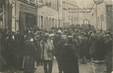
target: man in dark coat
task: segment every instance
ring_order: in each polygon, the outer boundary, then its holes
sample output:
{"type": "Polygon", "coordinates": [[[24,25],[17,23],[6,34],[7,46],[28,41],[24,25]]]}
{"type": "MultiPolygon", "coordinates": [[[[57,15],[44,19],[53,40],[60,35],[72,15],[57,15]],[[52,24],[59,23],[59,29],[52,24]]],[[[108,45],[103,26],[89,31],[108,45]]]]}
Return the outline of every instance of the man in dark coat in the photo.
{"type": "Polygon", "coordinates": [[[7,47],[5,53],[6,51],[6,59],[7,63],[8,67],[7,65],[8,69],[12,70],[12,69],[16,68],[16,57],[15,52],[17,51],[15,51],[17,47],[16,48],[17,44],[15,37],[16,39],[15,34],[14,32],[10,32],[7,38],[7,47]]]}
{"type": "Polygon", "coordinates": [[[73,40],[72,36],[68,36],[67,39],[68,40],[64,43],[63,47],[64,45],[62,55],[62,66],[64,73],[79,73],[79,68],[77,55],[77,51],[75,42],[73,40]]]}
{"type": "Polygon", "coordinates": [[[0,32],[0,72],[4,71],[6,63],[6,62],[3,55],[3,51],[5,43],[5,38],[4,33],[6,32],[0,32]]]}
{"type": "Polygon", "coordinates": [[[56,38],[58,39],[54,42],[58,41],[57,42],[56,46],[57,45],[55,52],[56,52],[56,58],[59,64],[60,64],[60,68],[62,69],[64,73],[79,73],[78,65],[78,61],[75,48],[75,43],[76,42],[72,41],[72,35],[70,38],[70,35],[68,39],[67,36],[68,35],[61,35],[61,37],[60,38],[56,38]]]}
{"type": "Polygon", "coordinates": [[[106,46],[104,42],[104,34],[100,33],[97,35],[97,37],[95,43],[95,59],[100,60],[104,60],[105,58],[105,51],[106,53],[105,48],[106,50],[105,46],[106,46]]]}
{"type": "Polygon", "coordinates": [[[108,34],[106,34],[105,37],[104,41],[105,39],[104,44],[105,42],[105,52],[106,50],[105,56],[106,54],[105,61],[107,69],[107,73],[111,73],[112,69],[112,41],[113,41],[111,36],[108,34]]]}
{"type": "Polygon", "coordinates": [[[63,49],[62,51],[63,46],[62,48],[63,42],[61,39],[61,33],[57,33],[55,36],[53,43],[54,45],[55,50],[54,51],[55,56],[58,63],[59,73],[60,73],[64,72],[62,70],[61,64],[62,62],[61,58],[63,57],[61,57],[63,49]]]}
{"type": "Polygon", "coordinates": [[[34,48],[36,48],[34,42],[34,38],[33,38],[31,33],[28,33],[27,38],[25,41],[25,44],[23,58],[23,63],[24,73],[34,73],[35,69],[36,53],[36,49],[34,48]]]}

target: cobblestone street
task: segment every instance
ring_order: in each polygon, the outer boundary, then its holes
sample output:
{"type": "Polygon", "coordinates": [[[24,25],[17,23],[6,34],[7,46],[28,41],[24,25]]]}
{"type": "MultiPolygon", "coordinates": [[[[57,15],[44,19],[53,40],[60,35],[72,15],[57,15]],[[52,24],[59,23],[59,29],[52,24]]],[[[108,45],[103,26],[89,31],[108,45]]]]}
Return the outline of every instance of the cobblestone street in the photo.
{"type": "MultiPolygon", "coordinates": [[[[89,64],[79,64],[79,67],[80,73],[105,73],[105,65],[101,64],[103,65],[92,64],[88,63],[89,64]]],[[[58,69],[56,61],[55,60],[53,67],[53,72],[51,73],[58,73],[58,69]]],[[[43,66],[39,66],[36,71],[36,73],[44,73],[43,66]]]]}

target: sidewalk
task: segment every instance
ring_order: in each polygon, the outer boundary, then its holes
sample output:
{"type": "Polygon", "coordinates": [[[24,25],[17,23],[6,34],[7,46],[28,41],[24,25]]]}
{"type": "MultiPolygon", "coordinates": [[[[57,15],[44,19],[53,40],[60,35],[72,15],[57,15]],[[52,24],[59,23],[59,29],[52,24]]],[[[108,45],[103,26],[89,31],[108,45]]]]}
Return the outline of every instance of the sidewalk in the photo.
{"type": "Polygon", "coordinates": [[[105,64],[95,64],[95,73],[106,73],[106,68],[105,64]]]}

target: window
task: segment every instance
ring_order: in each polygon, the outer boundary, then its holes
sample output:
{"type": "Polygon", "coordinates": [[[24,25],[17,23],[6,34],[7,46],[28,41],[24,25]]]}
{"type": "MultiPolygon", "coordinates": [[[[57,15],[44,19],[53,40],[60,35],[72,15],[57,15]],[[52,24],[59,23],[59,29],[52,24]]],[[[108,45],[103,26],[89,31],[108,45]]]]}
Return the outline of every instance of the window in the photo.
{"type": "Polygon", "coordinates": [[[26,2],[30,4],[36,4],[36,0],[20,0],[26,2]]]}
{"type": "Polygon", "coordinates": [[[43,16],[41,16],[41,28],[43,28],[43,16]]]}

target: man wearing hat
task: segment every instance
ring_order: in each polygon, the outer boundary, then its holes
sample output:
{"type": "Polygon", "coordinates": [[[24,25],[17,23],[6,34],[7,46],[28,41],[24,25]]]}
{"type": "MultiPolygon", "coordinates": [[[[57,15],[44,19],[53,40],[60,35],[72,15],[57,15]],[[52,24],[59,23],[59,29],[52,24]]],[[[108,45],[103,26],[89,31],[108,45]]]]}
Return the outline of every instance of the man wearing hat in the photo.
{"type": "Polygon", "coordinates": [[[54,42],[54,46],[55,50],[54,48],[54,54],[56,58],[58,65],[59,73],[62,73],[63,71],[61,65],[62,63],[62,59],[61,61],[62,57],[61,58],[62,54],[63,51],[62,48],[63,48],[63,44],[64,44],[62,39],[61,38],[63,34],[62,31],[58,30],[60,31],[57,31],[56,35],[55,33],[53,44],[54,42]]]}

